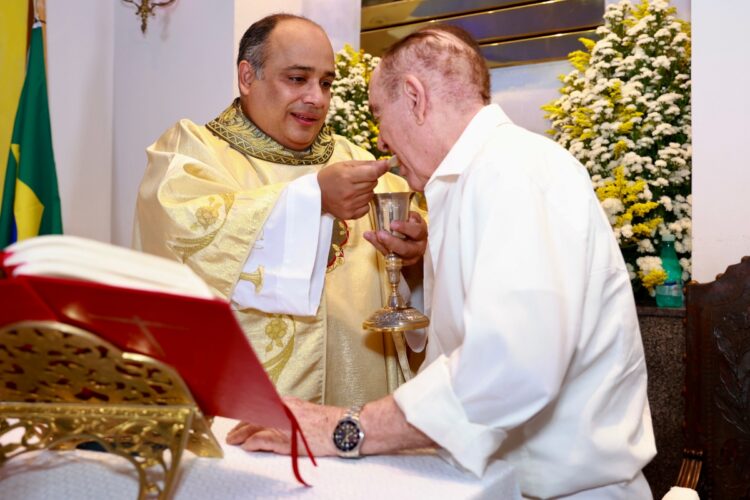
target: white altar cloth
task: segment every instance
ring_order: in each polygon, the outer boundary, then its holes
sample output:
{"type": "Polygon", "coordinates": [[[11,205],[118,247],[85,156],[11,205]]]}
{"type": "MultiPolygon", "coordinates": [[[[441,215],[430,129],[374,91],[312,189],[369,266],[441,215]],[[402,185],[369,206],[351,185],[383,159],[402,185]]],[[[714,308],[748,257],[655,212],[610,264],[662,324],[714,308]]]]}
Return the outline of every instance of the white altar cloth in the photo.
{"type": "MultiPolygon", "coordinates": [[[[188,452],[184,453],[173,499],[178,500],[220,500],[254,498],[285,498],[364,499],[435,498],[520,500],[520,494],[513,468],[505,462],[493,462],[481,479],[456,469],[436,455],[430,453],[364,457],[358,460],[318,458],[318,467],[313,467],[307,457],[299,457],[301,475],[313,487],[307,488],[295,481],[289,458],[268,453],[246,452],[238,447],[225,444],[225,436],[235,423],[232,419],[216,418],[211,428],[224,449],[224,459],[199,458],[188,452]]],[[[138,491],[138,484],[134,468],[125,460],[106,453],[78,450],[69,452],[32,452],[13,458],[0,468],[0,499],[27,500],[121,500],[136,500],[138,491]]]]}

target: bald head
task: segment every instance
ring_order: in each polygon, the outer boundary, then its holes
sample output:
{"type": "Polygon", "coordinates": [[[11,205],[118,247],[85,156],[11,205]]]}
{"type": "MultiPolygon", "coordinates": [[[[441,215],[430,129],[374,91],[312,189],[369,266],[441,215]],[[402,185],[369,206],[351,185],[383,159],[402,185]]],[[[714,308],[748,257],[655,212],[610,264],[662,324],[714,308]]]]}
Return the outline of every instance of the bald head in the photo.
{"type": "Polygon", "coordinates": [[[262,71],[269,54],[269,39],[271,34],[278,25],[286,21],[290,21],[298,23],[304,23],[316,27],[323,33],[325,32],[321,26],[307,18],[290,14],[280,13],[267,16],[252,24],[246,31],[240,41],[237,60],[238,66],[243,60],[249,62],[258,78],[262,78],[262,71]]]}
{"type": "Polygon", "coordinates": [[[379,68],[378,82],[388,94],[390,98],[396,98],[400,90],[401,77],[408,73],[416,74],[430,85],[435,93],[447,104],[460,107],[490,104],[489,73],[477,44],[467,32],[459,28],[445,25],[437,25],[424,28],[412,33],[389,48],[383,56],[379,68]]]}

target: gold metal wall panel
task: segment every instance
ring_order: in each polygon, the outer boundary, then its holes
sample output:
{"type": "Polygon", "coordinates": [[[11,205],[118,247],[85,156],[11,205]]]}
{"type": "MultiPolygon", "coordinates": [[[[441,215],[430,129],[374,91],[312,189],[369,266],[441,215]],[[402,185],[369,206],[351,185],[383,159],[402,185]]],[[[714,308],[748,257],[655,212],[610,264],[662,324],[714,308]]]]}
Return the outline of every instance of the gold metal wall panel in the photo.
{"type": "Polygon", "coordinates": [[[527,39],[489,44],[479,46],[490,68],[536,63],[556,60],[565,59],[570,52],[584,49],[579,39],[582,38],[597,39],[595,29],[577,32],[552,35],[527,39]]]}
{"type": "Polygon", "coordinates": [[[474,12],[491,10],[524,4],[539,3],[545,0],[402,0],[398,1],[374,2],[370,6],[364,0],[361,15],[361,27],[362,31],[421,21],[447,17],[474,12]]]}
{"type": "Polygon", "coordinates": [[[494,67],[562,59],[571,51],[581,48],[578,38],[601,25],[606,0],[464,0],[404,0],[363,8],[363,30],[366,17],[369,26],[389,24],[388,27],[366,30],[361,33],[360,46],[366,51],[377,56],[381,55],[387,47],[416,30],[436,22],[458,26],[470,33],[479,43],[490,67],[494,67]],[[479,8],[486,3],[494,6],[489,10],[452,15],[456,12],[479,8]],[[380,18],[375,18],[376,9],[380,9],[380,18]],[[428,20],[430,14],[439,14],[434,17],[428,20]]]}

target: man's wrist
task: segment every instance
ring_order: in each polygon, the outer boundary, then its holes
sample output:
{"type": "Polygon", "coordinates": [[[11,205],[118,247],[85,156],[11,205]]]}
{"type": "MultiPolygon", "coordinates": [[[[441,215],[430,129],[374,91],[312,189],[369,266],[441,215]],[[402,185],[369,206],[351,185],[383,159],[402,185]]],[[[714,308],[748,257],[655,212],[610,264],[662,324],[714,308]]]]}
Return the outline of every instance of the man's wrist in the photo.
{"type": "Polygon", "coordinates": [[[351,407],[337,423],[332,434],[332,440],[338,456],[345,458],[359,458],[361,455],[361,448],[365,438],[365,433],[360,420],[360,414],[362,409],[362,405],[355,405],[351,407]]]}

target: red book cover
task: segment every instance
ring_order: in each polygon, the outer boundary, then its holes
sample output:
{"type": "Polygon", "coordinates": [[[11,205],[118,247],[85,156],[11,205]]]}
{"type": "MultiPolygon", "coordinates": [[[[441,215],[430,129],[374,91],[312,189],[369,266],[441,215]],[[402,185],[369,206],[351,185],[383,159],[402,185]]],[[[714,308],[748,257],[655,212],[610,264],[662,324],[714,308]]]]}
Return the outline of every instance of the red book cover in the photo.
{"type": "MultiPolygon", "coordinates": [[[[221,299],[203,299],[171,294],[110,286],[81,280],[24,275],[0,280],[0,327],[24,320],[55,320],[76,326],[99,336],[125,351],[142,353],[166,363],[177,370],[190,389],[194,398],[204,413],[252,422],[264,426],[291,430],[294,444],[299,427],[291,412],[287,409],[268,377],[236,320],[229,304],[221,299]]],[[[297,472],[296,457],[293,463],[298,480],[302,481],[297,472]]]]}

